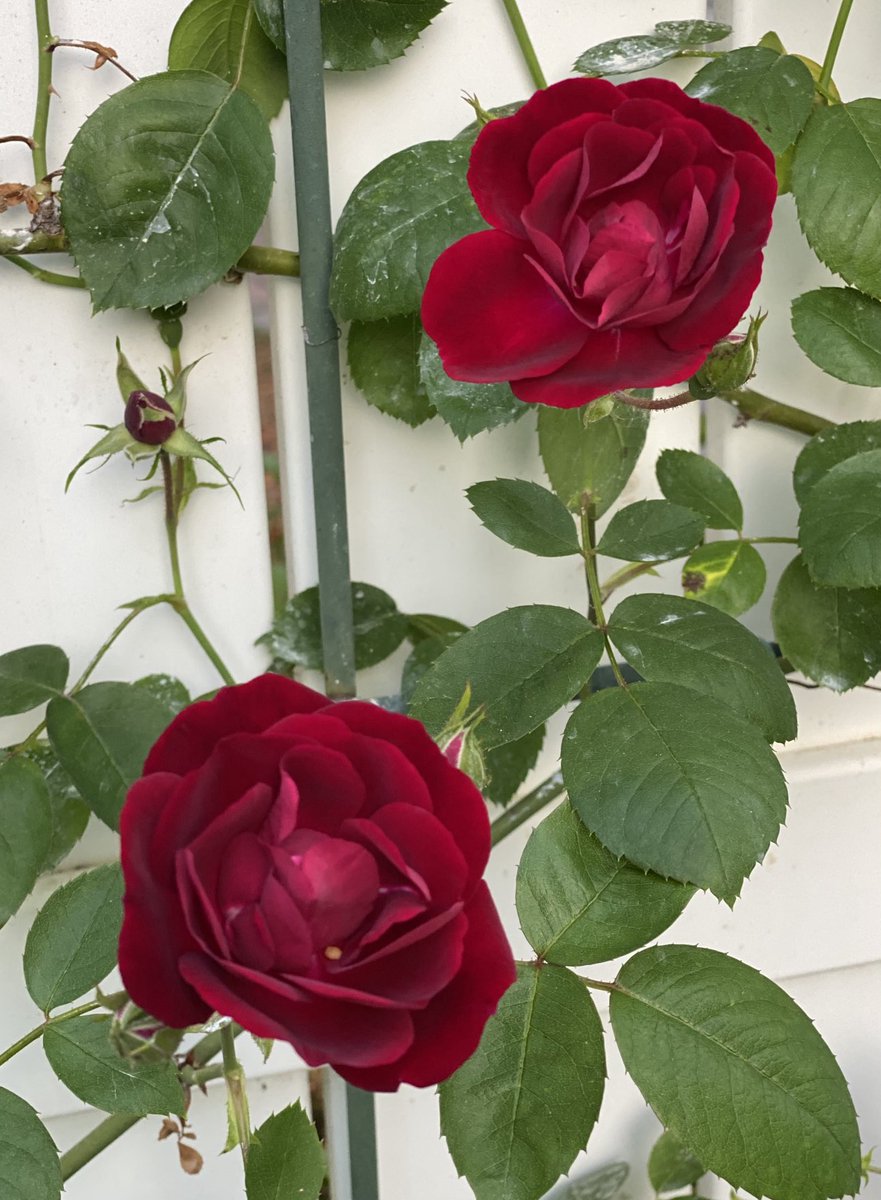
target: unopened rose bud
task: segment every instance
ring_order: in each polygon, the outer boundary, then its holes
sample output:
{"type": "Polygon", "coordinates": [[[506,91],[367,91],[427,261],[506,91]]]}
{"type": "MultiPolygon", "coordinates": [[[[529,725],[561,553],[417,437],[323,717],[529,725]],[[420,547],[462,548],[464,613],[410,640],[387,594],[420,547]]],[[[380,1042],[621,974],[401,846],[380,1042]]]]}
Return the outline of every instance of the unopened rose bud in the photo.
{"type": "Polygon", "coordinates": [[[149,445],[161,445],[169,439],[177,427],[173,408],[166,399],[153,392],[136,390],[130,393],[125,409],[124,424],[129,433],[136,441],[149,445]]]}
{"type": "Polygon", "coordinates": [[[701,368],[689,381],[689,391],[696,399],[709,399],[722,393],[735,391],[744,386],[753,375],[758,353],[758,332],[765,318],[764,314],[751,318],[746,335],[731,335],[716,344],[701,368]]]}

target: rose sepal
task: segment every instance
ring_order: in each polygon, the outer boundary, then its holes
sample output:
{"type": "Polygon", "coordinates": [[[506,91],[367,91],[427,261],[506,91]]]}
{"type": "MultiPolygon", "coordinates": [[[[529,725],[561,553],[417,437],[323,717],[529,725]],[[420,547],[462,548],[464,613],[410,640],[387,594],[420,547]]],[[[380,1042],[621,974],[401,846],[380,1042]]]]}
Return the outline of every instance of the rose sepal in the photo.
{"type": "Polygon", "coordinates": [[[168,453],[184,459],[198,459],[206,462],[218,472],[234,493],[240,504],[244,507],[241,497],[231,478],[217,460],[205,448],[206,442],[201,442],[182,427],[178,427],[168,440],[164,443],[162,449],[168,453]]]}
{"type": "MultiPolygon", "coordinates": [[[[86,463],[97,458],[108,459],[117,453],[124,452],[132,461],[155,454],[156,448],[137,441],[130,434],[123,423],[109,429],[105,434],[79,461],[68,475],[65,485],[66,493],[75,476],[86,463]]],[[[105,426],[89,426],[95,428],[108,428],[105,426]]]]}

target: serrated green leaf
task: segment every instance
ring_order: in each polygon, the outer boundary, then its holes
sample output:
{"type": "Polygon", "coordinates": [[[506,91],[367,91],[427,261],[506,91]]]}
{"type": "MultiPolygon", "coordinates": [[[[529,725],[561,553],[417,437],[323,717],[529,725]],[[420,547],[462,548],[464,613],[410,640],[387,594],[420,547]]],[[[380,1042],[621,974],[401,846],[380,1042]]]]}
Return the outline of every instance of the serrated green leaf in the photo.
{"type": "Polygon", "coordinates": [[[881,208],[876,201],[881,190],[881,99],[867,98],[844,104],[816,107],[795,150],[791,185],[803,231],[812,249],[822,262],[849,283],[871,296],[881,297],[881,208]]]}
{"type": "Polygon", "coordinates": [[[406,614],[407,626],[407,637],[414,646],[426,639],[453,633],[465,633],[468,627],[455,619],[432,613],[417,613],[415,614],[406,614]]]}
{"type": "Polygon", "coordinates": [[[855,1113],[844,1079],[834,1057],[807,1016],[782,989],[745,964],[714,951],[687,946],[661,946],[642,951],[622,967],[611,1000],[611,1024],[627,1070],[661,1120],[708,1168],[737,1188],[776,1200],[819,1200],[853,1194],[860,1187],[860,1145],[855,1113]]]}
{"type": "Polygon", "coordinates": [[[54,645],[38,644],[17,649],[0,656],[0,716],[9,716],[29,711],[64,691],[69,671],[69,660],[62,649],[54,645]]]}
{"type": "Polygon", "coordinates": [[[766,569],[760,553],[747,542],[736,540],[715,541],[699,547],[685,561],[682,570],[682,586],[687,598],[701,601],[735,617],[747,611],[761,598],[766,582],[766,569]]]}
{"type": "Polygon", "coordinates": [[[94,309],[160,307],[191,297],[221,278],[250,245],[265,215],[274,176],[274,153],[265,117],[251,98],[207,71],[171,71],[143,79],[110,97],[81,125],[66,159],[63,199],[65,227],[77,265],[91,292],[94,309]]]}
{"type": "Polygon", "coordinates": [[[51,838],[51,813],[49,797],[41,772],[33,763],[22,758],[10,758],[0,766],[0,925],[6,922],[17,910],[34,885],[46,858],[51,838]]]}
{"type": "Polygon", "coordinates": [[[109,682],[89,685],[75,696],[54,698],[47,711],[47,729],[50,741],[62,765],[72,778],[82,797],[97,816],[112,828],[118,828],[119,814],[127,789],[140,774],[148,751],[175,714],[138,685],[109,682]]]}
{"type": "Polygon", "coordinates": [[[477,1200],[534,1200],[550,1187],[585,1145],[598,1114],[604,1086],[605,1062],[601,1022],[587,990],[578,978],[560,966],[525,964],[487,1025],[478,1050],[450,1079],[440,1085],[441,1128],[458,1171],[468,1179],[477,1200]]]}
{"type": "Polygon", "coordinates": [[[722,40],[732,34],[732,26],[720,22],[699,20],[658,21],[655,25],[655,33],[659,36],[669,38],[684,48],[695,48],[722,40]]]}
{"type": "Polygon", "coordinates": [[[617,606],[608,623],[609,636],[635,670],[647,681],[677,683],[720,700],[757,726],[769,742],[787,742],[797,735],[797,716],[792,694],[769,647],[735,619],[706,604],[674,596],[641,593],[627,598],[617,606]]]}
{"type": "Polygon", "coordinates": [[[254,1132],[245,1173],[246,1200],[317,1200],[326,1174],[325,1156],[315,1128],[300,1104],[296,1103],[271,1116],[254,1132]]]}
{"type": "Polygon", "coordinates": [[[423,335],[419,358],[419,367],[422,383],[428,397],[438,414],[461,442],[477,434],[518,420],[529,410],[529,406],[516,398],[507,383],[477,384],[453,380],[446,373],[436,345],[427,335],[423,335]]]}
{"type": "Polygon", "coordinates": [[[668,449],[662,452],[657,461],[656,474],[663,495],[669,501],[690,508],[704,517],[708,528],[741,530],[743,522],[743,508],[735,486],[726,474],[714,463],[703,455],[687,450],[668,449]]]}
{"type": "Polygon", "coordinates": [[[750,123],[775,154],[780,154],[792,144],[804,128],[812,112],[815,94],[814,81],[806,65],[795,55],[780,55],[768,47],[742,47],[711,61],[696,74],[685,89],[690,96],[725,108],[750,123]]]}
{"type": "Polygon", "coordinates": [[[814,582],[826,586],[850,588],[881,587],[881,450],[875,449],[855,455],[829,469],[810,490],[802,506],[799,524],[799,541],[804,559],[814,582]]]}
{"type": "Polygon", "coordinates": [[[870,387],[881,387],[881,302],[850,288],[823,287],[801,295],[792,302],[792,328],[797,343],[810,360],[828,374],[852,384],[870,387]]]}
{"type": "Polygon", "coordinates": [[[706,1171],[702,1164],[688,1148],[684,1146],[676,1135],[668,1130],[663,1133],[653,1146],[648,1160],[648,1173],[651,1184],[657,1193],[677,1191],[692,1187],[706,1171]]]}
{"type": "Polygon", "coordinates": [[[2,1184],[4,1200],[60,1200],[62,1189],[61,1165],[57,1149],[48,1131],[33,1108],[22,1098],[4,1088],[0,1088],[0,1126],[3,1130],[3,1137],[0,1141],[0,1180],[2,1184]]]}
{"type": "Polygon", "coordinates": [[[85,873],[55,891],[37,915],[28,934],[23,961],[25,980],[30,995],[44,1014],[76,999],[101,982],[115,966],[122,915],[123,882],[119,864],[110,864],[85,873]]]}
{"type": "Polygon", "coordinates": [[[38,767],[46,785],[50,808],[51,827],[50,840],[46,855],[40,869],[40,874],[44,874],[54,869],[80,839],[86,828],[90,815],[90,810],[81,797],[69,775],[61,765],[53,749],[48,743],[40,742],[26,753],[26,757],[38,767]]]}
{"type": "Polygon", "coordinates": [[[617,511],[612,517],[597,546],[598,552],[610,557],[643,562],[664,561],[687,554],[700,542],[705,530],[705,519],[692,509],[664,500],[640,500],[617,511]]]}
{"type": "Polygon", "coordinates": [[[350,326],[347,345],[348,363],[353,381],[371,405],[414,428],[434,416],[434,410],[421,382],[418,360],[422,331],[418,314],[413,313],[378,321],[363,322],[355,321],[350,326]]]}
{"type": "Polygon", "coordinates": [[[563,1185],[563,1190],[557,1200],[612,1200],[620,1191],[629,1174],[629,1167],[627,1163],[620,1162],[610,1164],[604,1167],[567,1180],[563,1185]]]}
{"type": "Polygon", "coordinates": [[[433,141],[421,143],[394,154],[371,170],[357,185],[344,208],[336,229],[331,302],[338,319],[371,321],[418,311],[430,269],[441,252],[454,241],[485,227],[465,180],[470,148],[466,142],[433,141]]]}
{"type": "MultiPolygon", "coordinates": [[[[365,583],[351,582],[355,645],[355,665],[359,671],[382,661],[395,651],[407,636],[407,618],[400,613],[393,599],[381,589],[365,583]]],[[[318,587],[310,587],[291,598],[269,632],[259,640],[269,647],[274,660],[283,665],[319,669],[323,668],[320,616],[320,597],[318,587]]]]}
{"type": "Polygon", "coordinates": [[[732,905],[744,880],[776,837],[786,812],[786,788],[779,763],[760,732],[721,702],[676,684],[652,682],[598,692],[579,705],[566,727],[562,749],[562,773],[572,803],[586,825],[612,853],[663,876],[705,888],[732,905]]]}
{"type": "Polygon", "coordinates": [[[183,1091],[173,1061],[142,1064],[120,1057],[109,1040],[111,1022],[109,1017],[92,1015],[73,1018],[47,1027],[43,1037],[43,1047],[53,1071],[73,1094],[94,1107],[112,1113],[183,1115],[186,1109],[183,1091]]]}
{"type": "Polygon", "coordinates": [[[537,727],[574,697],[596,666],[602,653],[602,638],[598,630],[580,614],[568,609],[543,604],[509,609],[482,622],[460,637],[437,659],[418,684],[409,708],[434,737],[441,732],[469,684],[471,689],[471,712],[482,707],[485,715],[478,728],[480,741],[486,749],[516,740],[537,727]]]}
{"type": "Polygon", "coordinates": [[[238,87],[255,101],[268,120],[277,115],[288,93],[286,61],[263,31],[255,15],[251,0],[191,0],[174,27],[170,41],[168,62],[169,70],[197,69],[207,71],[238,87]]]}
{"type": "Polygon", "coordinates": [[[135,684],[146,691],[175,715],[192,702],[192,698],[186,686],[178,679],[172,676],[164,674],[154,674],[140,678],[135,684]]]}
{"type": "Polygon", "coordinates": [[[521,738],[489,750],[483,755],[487,778],[482,789],[484,796],[489,802],[502,806],[507,805],[513,798],[535,764],[543,744],[546,730],[543,724],[521,738]]]}
{"type": "Polygon", "coordinates": [[[655,67],[678,56],[680,48],[674,41],[666,37],[650,35],[634,35],[611,40],[590,48],[579,56],[573,65],[573,70],[590,77],[630,73],[655,67]]]}
{"type": "Polygon", "coordinates": [[[522,855],[517,874],[516,905],[521,928],[537,955],[552,963],[575,966],[607,961],[652,941],[679,917],[695,889],[644,871],[615,856],[589,832],[570,804],[564,802],[533,831],[522,855]]]}
{"type": "Polygon", "coordinates": [[[466,495],[475,513],[487,529],[509,544],[538,556],[555,557],[580,553],[580,543],[572,516],[555,494],[535,483],[516,479],[498,479],[474,484],[466,490],[466,495]]]}
{"type": "Polygon", "coordinates": [[[401,696],[405,706],[409,707],[413,694],[422,678],[436,660],[460,635],[454,632],[423,639],[418,642],[404,664],[402,671],[401,696]]]}
{"type": "Polygon", "coordinates": [[[616,402],[608,415],[600,420],[585,422],[585,414],[581,409],[561,410],[541,405],[538,418],[539,446],[544,468],[554,490],[566,506],[575,512],[581,509],[583,497],[592,505],[593,515],[600,518],[617,499],[631,475],[644,445],[650,416],[649,412],[616,402]]]}
{"type": "Polygon", "coordinates": [[[868,451],[881,449],[881,421],[858,421],[833,426],[818,433],[805,444],[796,461],[793,476],[794,488],[799,504],[803,505],[814,485],[827,474],[831,468],[858,454],[868,451]]]}
{"type": "Polygon", "coordinates": [[[775,634],[783,654],[795,668],[814,682],[839,692],[861,685],[881,670],[881,590],[820,587],[814,584],[801,556],[796,556],[783,573],[773,600],[772,617],[775,634]]]}

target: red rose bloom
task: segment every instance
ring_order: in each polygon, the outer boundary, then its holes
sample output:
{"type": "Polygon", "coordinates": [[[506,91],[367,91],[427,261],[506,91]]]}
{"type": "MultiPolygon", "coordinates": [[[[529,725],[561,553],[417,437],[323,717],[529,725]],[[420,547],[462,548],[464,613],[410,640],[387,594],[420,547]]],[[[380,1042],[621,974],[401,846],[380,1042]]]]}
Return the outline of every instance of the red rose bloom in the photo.
{"type": "Polygon", "coordinates": [[[123,980],[134,1002],[174,1028],[205,1021],[216,1009],[259,1036],[288,1040],[309,1065],[328,1063],[358,1087],[393,1091],[402,1081],[424,1087],[446,1078],[475,1050],[486,1022],[515,976],[512,956],[482,874],[489,855],[489,825],[482,797],[468,777],[451,765],[417,721],[359,701],[336,703],[300,684],[269,673],[183,710],[155,744],[124,805],[121,821],[122,859],[126,887],[119,959],[123,980]]]}
{"type": "Polygon", "coordinates": [[[474,146],[467,180],[481,213],[493,229],[470,235],[448,248],[434,264],[423,298],[422,317],[425,330],[436,341],[447,373],[454,379],[476,382],[509,381],[519,399],[561,407],[576,407],[618,389],[676,384],[697,371],[715,342],[730,332],[743,314],[758,283],[777,189],[773,154],[748,124],[721,108],[690,98],[673,82],[650,78],[617,86],[601,79],[566,80],[534,95],[515,115],[486,124],[474,146]]]}

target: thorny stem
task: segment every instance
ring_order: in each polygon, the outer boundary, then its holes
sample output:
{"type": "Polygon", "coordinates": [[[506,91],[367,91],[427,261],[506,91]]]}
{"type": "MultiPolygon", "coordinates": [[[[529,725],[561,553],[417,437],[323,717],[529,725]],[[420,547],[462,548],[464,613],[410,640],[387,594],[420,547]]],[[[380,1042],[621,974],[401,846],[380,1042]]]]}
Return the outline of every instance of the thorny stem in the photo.
{"type": "Polygon", "coordinates": [[[522,55],[536,88],[541,89],[548,87],[548,83],[537,57],[535,49],[523,19],[517,0],[502,0],[510,23],[518,43],[522,55]]]}
{"type": "Polygon", "coordinates": [[[585,575],[595,621],[602,634],[612,671],[619,686],[626,688],[628,686],[616,657],[607,629],[603,608],[603,598],[598,576],[596,562],[596,553],[594,545],[594,523],[590,516],[587,503],[581,509],[580,520],[583,556],[585,565],[585,575]]]}
{"type": "MultiPolygon", "coordinates": [[[[300,277],[300,257],[297,252],[277,247],[252,245],[244,253],[235,265],[235,270],[241,273],[250,273],[289,277],[300,277]]],[[[69,250],[69,243],[64,235],[50,235],[43,233],[34,233],[23,229],[0,231],[0,256],[7,257],[12,255],[65,252],[69,250]]]]}
{"type": "Polygon", "coordinates": [[[722,393],[718,398],[733,406],[745,420],[756,420],[792,430],[810,437],[823,430],[830,428],[836,423],[818,415],[806,411],[774,400],[749,389],[744,389],[739,391],[722,393]]]}
{"type": "Polygon", "coordinates": [[[601,981],[581,976],[577,976],[581,983],[589,988],[604,991],[610,993],[616,992],[621,990],[619,986],[613,982],[601,981]]]}
{"type": "Polygon", "coordinates": [[[48,172],[46,145],[52,82],[52,55],[48,52],[52,37],[49,18],[48,0],[34,0],[38,47],[38,75],[34,125],[32,137],[33,145],[32,154],[35,182],[42,180],[48,172]]]}
{"type": "Polygon", "coordinates": [[[620,391],[614,393],[614,399],[627,406],[648,411],[661,411],[680,407],[686,404],[695,402],[695,397],[688,391],[681,392],[669,397],[660,399],[645,399],[633,396],[630,392],[620,391]]]}
{"type": "Polygon", "coordinates": [[[247,1165],[250,1142],[250,1122],[244,1072],[236,1056],[235,1043],[235,1030],[232,1024],[226,1024],[221,1031],[221,1045],[223,1057],[223,1072],[226,1082],[230,1110],[240,1145],[243,1161],[247,1165]]]}
{"type": "Polygon", "coordinates": [[[832,79],[832,74],[839,49],[852,6],[854,0],[841,0],[841,2],[818,80],[818,89],[824,93],[828,90],[832,79]]]}
{"type": "Polygon", "coordinates": [[[18,255],[10,254],[5,256],[6,260],[23,270],[33,277],[43,282],[69,288],[85,289],[86,285],[83,279],[79,276],[70,275],[54,272],[34,265],[18,255]]]}
{"type": "Polygon", "coordinates": [[[133,82],[137,82],[138,78],[119,62],[114,54],[104,53],[111,48],[102,46],[98,43],[93,41],[74,39],[53,38],[47,48],[47,53],[52,54],[58,47],[66,47],[84,49],[98,56],[95,70],[106,63],[115,67],[133,82]]]}
{"type": "Polygon", "coordinates": [[[49,1018],[16,1042],[0,1055],[0,1065],[4,1064],[32,1043],[38,1040],[50,1026],[60,1024],[70,1019],[93,1011],[102,1006],[97,1002],[91,1002],[49,1018]]]}
{"type": "Polygon", "coordinates": [[[496,845],[565,791],[565,786],[559,770],[541,783],[524,797],[509,806],[491,825],[491,844],[496,845]]]}

